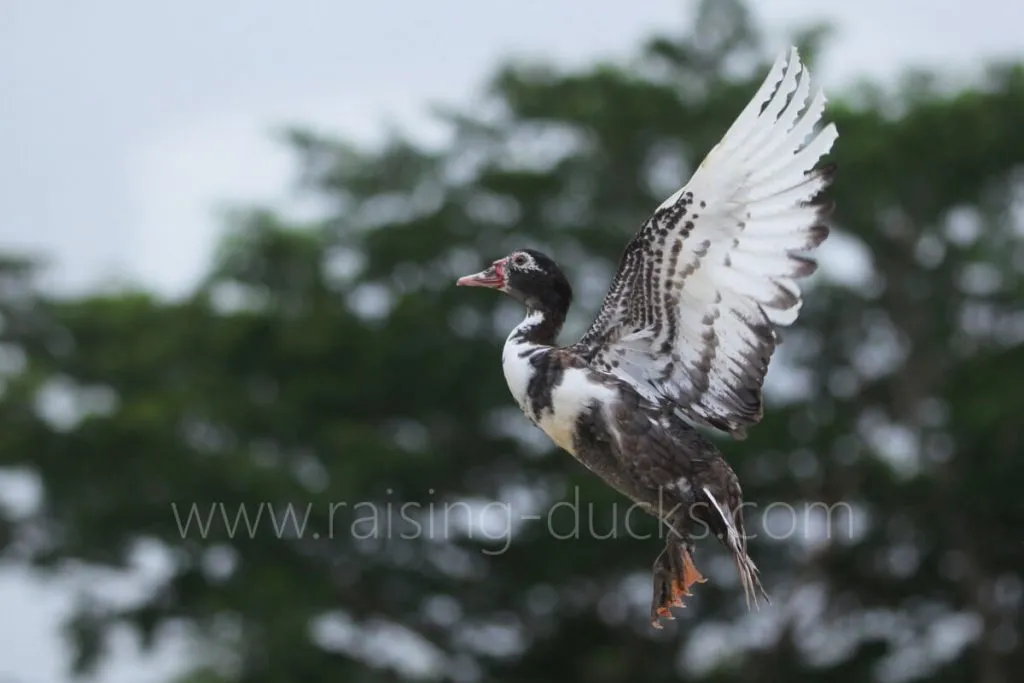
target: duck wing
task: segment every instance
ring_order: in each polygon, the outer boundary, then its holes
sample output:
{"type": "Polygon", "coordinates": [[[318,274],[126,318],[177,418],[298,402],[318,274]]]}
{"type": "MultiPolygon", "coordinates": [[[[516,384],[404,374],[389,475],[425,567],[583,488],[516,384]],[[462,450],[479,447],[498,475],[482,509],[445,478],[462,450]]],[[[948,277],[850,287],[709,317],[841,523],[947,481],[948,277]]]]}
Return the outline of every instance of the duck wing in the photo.
{"type": "Polygon", "coordinates": [[[641,227],[626,248],[599,315],[573,349],[594,367],[622,378],[653,400],[674,402],[692,423],[726,431],[739,438],[762,417],[762,385],[777,342],[776,328],[794,323],[802,303],[798,280],[814,272],[817,264],[807,255],[829,235],[824,221],[831,209],[820,198],[832,179],[833,166],[815,167],[839,136],[834,124],[821,126],[826,100],[819,87],[812,92],[811,78],[794,47],[777,59],[760,88],[685,186],[666,199],[641,227]]]}

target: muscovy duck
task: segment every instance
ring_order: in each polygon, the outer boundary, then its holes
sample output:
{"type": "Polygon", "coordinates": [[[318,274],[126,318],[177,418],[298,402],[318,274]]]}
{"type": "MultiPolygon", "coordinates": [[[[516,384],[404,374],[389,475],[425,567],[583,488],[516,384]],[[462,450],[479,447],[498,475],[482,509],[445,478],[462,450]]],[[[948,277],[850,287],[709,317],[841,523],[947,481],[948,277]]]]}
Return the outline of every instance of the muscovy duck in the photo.
{"type": "Polygon", "coordinates": [[[732,554],[740,575],[748,609],[768,599],[747,549],[741,486],[733,470],[701,428],[723,431],[739,439],[763,417],[762,385],[777,342],[776,329],[794,323],[803,301],[797,281],[815,271],[817,263],[807,256],[826,239],[831,205],[821,197],[832,180],[834,165],[817,165],[839,136],[833,123],[820,127],[826,100],[819,87],[812,92],[809,74],[794,47],[776,60],[762,86],[686,184],[658,207],[629,242],[596,320],[578,342],[567,346],[555,345],[573,298],[571,285],[553,259],[533,249],[518,249],[478,273],[460,278],[457,285],[494,288],[526,305],[526,318],[512,330],[503,348],[502,363],[508,389],[527,417],[569,454],[668,528],[666,545],[655,561],[651,624],[658,628],[696,584],[705,581],[693,562],[695,524],[710,530],[732,554]]]}

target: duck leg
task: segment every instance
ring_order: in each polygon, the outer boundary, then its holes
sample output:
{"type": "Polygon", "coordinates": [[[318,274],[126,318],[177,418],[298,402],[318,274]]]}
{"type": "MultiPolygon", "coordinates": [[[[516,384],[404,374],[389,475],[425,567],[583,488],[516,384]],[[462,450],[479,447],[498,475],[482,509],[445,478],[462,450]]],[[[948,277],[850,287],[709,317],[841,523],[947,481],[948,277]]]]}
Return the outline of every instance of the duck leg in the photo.
{"type": "Polygon", "coordinates": [[[661,629],[661,619],[673,619],[671,607],[686,607],[682,599],[693,594],[689,590],[695,583],[702,583],[706,580],[697,569],[692,558],[691,543],[675,538],[669,538],[665,547],[655,561],[653,569],[654,592],[651,609],[651,622],[653,627],[661,629]]]}

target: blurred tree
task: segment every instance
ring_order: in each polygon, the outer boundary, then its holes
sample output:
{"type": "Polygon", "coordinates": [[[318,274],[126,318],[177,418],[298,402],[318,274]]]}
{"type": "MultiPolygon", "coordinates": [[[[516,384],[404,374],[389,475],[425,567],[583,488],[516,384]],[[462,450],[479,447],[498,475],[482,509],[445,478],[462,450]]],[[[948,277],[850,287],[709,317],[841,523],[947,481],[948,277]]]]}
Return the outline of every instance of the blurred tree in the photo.
{"type": "MultiPolygon", "coordinates": [[[[455,278],[520,245],[545,249],[562,260],[579,294],[563,338],[572,339],[591,320],[623,246],[650,209],[681,184],[749,98],[771,61],[741,3],[702,2],[690,35],[652,39],[635,65],[602,64],[568,74],[537,65],[510,66],[496,75],[480,113],[444,113],[453,135],[444,149],[427,149],[401,137],[370,151],[306,132],[291,136],[304,165],[303,187],[330,210],[323,220],[307,225],[262,209],[239,216],[208,278],[186,300],[170,302],[139,292],[61,300],[35,295],[25,263],[0,263],[3,381],[0,403],[0,467],[36,478],[42,494],[36,510],[8,510],[0,520],[3,558],[55,572],[84,566],[126,572],[157,557],[162,571],[130,605],[90,591],[72,625],[83,672],[102,658],[111,628],[127,623],[149,644],[177,624],[200,636],[210,663],[182,681],[392,681],[409,679],[588,682],[695,680],[711,682],[916,680],[1010,683],[1024,670],[1022,435],[1024,357],[1021,301],[1024,67],[995,68],[972,88],[950,95],[918,77],[896,90],[831,103],[839,129],[836,228],[798,326],[788,332],[771,371],[768,416],[744,443],[722,443],[759,508],[751,513],[752,549],[775,603],[758,614],[746,614],[733,569],[710,541],[698,549],[709,577],[675,625],[659,633],[648,627],[649,567],[661,543],[624,534],[626,504],[528,426],[507,394],[500,370],[500,344],[521,312],[507,300],[454,289],[455,278]],[[473,501],[476,524],[454,513],[445,504],[473,501]],[[558,502],[578,504],[581,533],[571,539],[572,510],[558,502]],[[510,501],[515,524],[496,507],[480,510],[489,501],[510,501]]],[[[805,55],[814,56],[822,30],[801,37],[805,55]]],[[[632,519],[635,535],[657,532],[649,520],[632,519]]]]}

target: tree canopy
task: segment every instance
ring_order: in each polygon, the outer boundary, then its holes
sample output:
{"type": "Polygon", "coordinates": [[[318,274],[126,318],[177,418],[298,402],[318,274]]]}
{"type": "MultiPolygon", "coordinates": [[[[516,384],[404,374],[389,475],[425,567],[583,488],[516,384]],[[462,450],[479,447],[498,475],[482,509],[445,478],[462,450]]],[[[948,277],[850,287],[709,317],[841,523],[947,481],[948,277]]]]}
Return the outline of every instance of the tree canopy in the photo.
{"type": "MultiPolygon", "coordinates": [[[[143,553],[161,557],[164,575],[133,603],[86,595],[70,628],[81,673],[102,660],[111,629],[126,624],[148,644],[182,625],[199,636],[193,681],[253,683],[434,680],[615,683],[621,681],[903,681],[1009,683],[1024,669],[1024,523],[1022,289],[1017,273],[1024,265],[1024,65],[995,65],[976,84],[950,92],[939,79],[910,77],[895,91],[830,93],[829,115],[837,124],[834,228],[797,325],[786,331],[769,375],[766,416],[745,441],[719,443],[745,485],[752,550],[774,604],[748,614],[733,569],[714,541],[700,542],[698,559],[709,579],[664,632],[649,627],[650,566],[661,545],[656,526],[532,428],[511,401],[500,368],[500,344],[522,313],[511,301],[456,289],[453,280],[520,246],[536,247],[558,258],[578,293],[562,340],[572,341],[593,317],[623,247],[652,209],[683,182],[752,95],[774,57],[738,1],[701,2],[692,32],[648,40],[632,64],[604,63],[573,70],[517,63],[496,72],[484,99],[468,111],[439,111],[451,134],[444,146],[429,147],[399,135],[375,149],[298,129],[289,139],[302,163],[301,185],[326,212],[307,222],[258,206],[235,217],[212,268],[190,296],[171,302],[140,290],[57,299],[34,288],[34,265],[11,255],[0,262],[0,472],[23,472],[40,483],[39,506],[0,514],[2,558],[52,573],[83,566],[130,571],[143,553]]],[[[797,36],[807,62],[828,45],[826,33],[811,30],[797,36]]]]}

